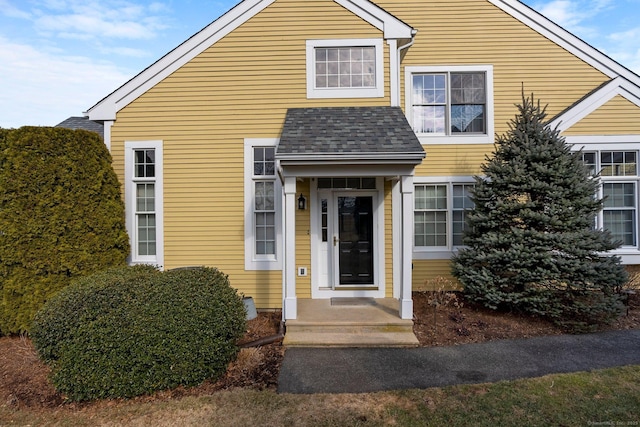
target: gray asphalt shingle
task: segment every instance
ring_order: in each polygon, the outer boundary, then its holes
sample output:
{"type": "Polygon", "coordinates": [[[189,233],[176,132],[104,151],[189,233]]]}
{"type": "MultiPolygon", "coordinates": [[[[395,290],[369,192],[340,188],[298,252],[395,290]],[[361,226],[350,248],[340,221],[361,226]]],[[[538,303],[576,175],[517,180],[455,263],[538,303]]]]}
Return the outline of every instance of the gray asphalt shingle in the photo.
{"type": "Polygon", "coordinates": [[[92,131],[97,133],[104,138],[104,128],[103,124],[91,120],[87,117],[72,116],[61,122],[54,127],[59,127],[71,129],[82,129],[92,131]]]}
{"type": "Polygon", "coordinates": [[[424,150],[402,111],[399,107],[319,107],[315,108],[293,108],[288,110],[276,154],[281,157],[291,155],[379,153],[400,154],[423,154],[424,150]]]}

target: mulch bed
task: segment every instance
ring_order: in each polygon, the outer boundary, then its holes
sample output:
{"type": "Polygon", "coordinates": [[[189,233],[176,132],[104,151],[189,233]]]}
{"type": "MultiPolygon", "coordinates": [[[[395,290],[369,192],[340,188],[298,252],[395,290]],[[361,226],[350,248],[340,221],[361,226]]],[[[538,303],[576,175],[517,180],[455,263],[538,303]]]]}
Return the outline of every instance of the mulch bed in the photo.
{"type": "MultiPolygon", "coordinates": [[[[433,305],[433,292],[414,292],[414,331],[422,346],[440,346],[482,342],[499,339],[512,339],[561,334],[561,330],[546,320],[516,313],[501,313],[488,310],[468,303],[459,294],[449,293],[443,303],[437,306],[433,305]]],[[[106,401],[78,404],[65,402],[64,397],[57,393],[48,379],[49,368],[40,362],[30,340],[24,337],[1,337],[0,342],[0,405],[34,411],[48,411],[54,408],[71,410],[94,405],[110,405],[116,401],[106,401]]],[[[281,340],[257,347],[243,348],[235,361],[231,364],[224,377],[215,382],[207,381],[196,387],[175,389],[135,398],[139,401],[167,400],[190,396],[207,395],[220,390],[238,387],[261,389],[275,389],[284,351],[281,340]]],[[[239,344],[278,334],[281,316],[279,312],[261,312],[257,318],[248,322],[247,332],[239,344]]],[[[601,330],[640,329],[640,295],[635,294],[629,300],[629,314],[601,330]]]]}

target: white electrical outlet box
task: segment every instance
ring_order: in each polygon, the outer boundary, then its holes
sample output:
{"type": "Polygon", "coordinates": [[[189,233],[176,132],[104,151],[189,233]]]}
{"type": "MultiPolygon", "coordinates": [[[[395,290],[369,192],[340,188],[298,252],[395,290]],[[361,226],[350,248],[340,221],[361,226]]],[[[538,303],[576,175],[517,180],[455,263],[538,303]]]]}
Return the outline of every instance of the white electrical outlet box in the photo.
{"type": "Polygon", "coordinates": [[[307,267],[298,267],[298,276],[304,277],[307,276],[307,267]]]}

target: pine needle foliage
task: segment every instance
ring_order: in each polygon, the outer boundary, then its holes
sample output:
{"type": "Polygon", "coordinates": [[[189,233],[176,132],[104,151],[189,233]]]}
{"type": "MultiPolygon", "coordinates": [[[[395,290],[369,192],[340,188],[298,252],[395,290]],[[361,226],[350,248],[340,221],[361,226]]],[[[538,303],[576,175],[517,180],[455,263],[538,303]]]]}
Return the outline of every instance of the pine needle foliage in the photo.
{"type": "Polygon", "coordinates": [[[546,111],[533,96],[527,97],[523,94],[516,117],[509,123],[509,131],[496,139],[496,151],[482,165],[483,176],[475,177],[476,185],[471,195],[476,207],[469,212],[464,248],[453,258],[452,273],[463,284],[466,297],[493,309],[516,310],[544,316],[572,331],[590,330],[596,325],[610,322],[619,316],[621,305],[616,289],[628,279],[619,257],[603,254],[620,246],[620,242],[613,242],[610,233],[593,228],[595,217],[602,208],[602,200],[597,198],[599,179],[591,176],[582,161],[580,152],[573,152],[557,129],[552,129],[546,122],[546,111]]]}
{"type": "Polygon", "coordinates": [[[0,129],[0,334],[15,334],[28,332],[34,315],[46,301],[77,277],[88,275],[106,268],[124,264],[129,250],[128,236],[125,228],[124,207],[120,193],[120,185],[111,164],[111,157],[99,135],[90,131],[47,127],[24,127],[17,129],[0,129]]]}

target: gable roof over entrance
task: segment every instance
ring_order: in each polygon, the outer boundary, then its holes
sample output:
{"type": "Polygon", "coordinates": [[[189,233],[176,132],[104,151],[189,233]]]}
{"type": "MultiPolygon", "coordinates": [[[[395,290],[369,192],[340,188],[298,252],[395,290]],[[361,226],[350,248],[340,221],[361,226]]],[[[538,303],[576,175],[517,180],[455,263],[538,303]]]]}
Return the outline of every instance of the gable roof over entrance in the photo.
{"type": "Polygon", "coordinates": [[[277,158],[282,161],[345,161],[356,163],[377,161],[399,163],[419,164],[425,156],[424,150],[401,109],[397,107],[336,107],[314,108],[294,108],[288,110],[276,154],[277,158]]]}

